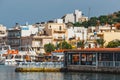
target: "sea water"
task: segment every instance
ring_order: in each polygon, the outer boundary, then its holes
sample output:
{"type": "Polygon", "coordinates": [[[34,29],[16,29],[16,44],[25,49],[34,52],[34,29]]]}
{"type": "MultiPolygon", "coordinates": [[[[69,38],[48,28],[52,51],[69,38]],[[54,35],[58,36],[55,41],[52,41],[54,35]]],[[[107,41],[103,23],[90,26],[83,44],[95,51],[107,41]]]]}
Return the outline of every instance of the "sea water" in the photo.
{"type": "Polygon", "coordinates": [[[120,80],[120,74],[112,74],[96,73],[90,73],[74,72],[15,72],[15,68],[17,67],[13,66],[10,66],[0,65],[0,80],[120,80]]]}

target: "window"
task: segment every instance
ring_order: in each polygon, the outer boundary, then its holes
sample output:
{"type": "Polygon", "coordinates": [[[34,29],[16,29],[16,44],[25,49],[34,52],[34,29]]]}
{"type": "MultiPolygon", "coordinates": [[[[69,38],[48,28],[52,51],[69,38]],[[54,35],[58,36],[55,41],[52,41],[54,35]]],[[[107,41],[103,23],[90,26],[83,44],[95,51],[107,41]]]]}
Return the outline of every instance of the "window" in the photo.
{"type": "Polygon", "coordinates": [[[51,28],[51,25],[48,27],[51,28]]]}
{"type": "Polygon", "coordinates": [[[61,30],[61,26],[59,26],[59,30],[61,30]]]}

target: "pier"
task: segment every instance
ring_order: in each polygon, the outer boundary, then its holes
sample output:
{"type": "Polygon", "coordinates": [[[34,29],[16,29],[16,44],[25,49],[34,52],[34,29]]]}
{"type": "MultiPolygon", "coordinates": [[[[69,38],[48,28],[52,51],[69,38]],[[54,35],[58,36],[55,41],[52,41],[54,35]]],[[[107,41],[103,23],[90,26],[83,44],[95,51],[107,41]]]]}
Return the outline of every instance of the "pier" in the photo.
{"type": "Polygon", "coordinates": [[[64,64],[63,62],[21,62],[17,65],[19,66],[14,70],[17,72],[60,72],[65,71],[64,64]]]}
{"type": "Polygon", "coordinates": [[[19,63],[19,64],[15,71],[18,72],[62,72],[60,71],[65,72],[91,72],[108,73],[120,73],[120,48],[94,48],[92,49],[87,49],[71,50],[65,50],[64,53],[64,61],[62,62],[35,62],[31,63],[33,62],[21,63],[23,62],[19,63]]]}

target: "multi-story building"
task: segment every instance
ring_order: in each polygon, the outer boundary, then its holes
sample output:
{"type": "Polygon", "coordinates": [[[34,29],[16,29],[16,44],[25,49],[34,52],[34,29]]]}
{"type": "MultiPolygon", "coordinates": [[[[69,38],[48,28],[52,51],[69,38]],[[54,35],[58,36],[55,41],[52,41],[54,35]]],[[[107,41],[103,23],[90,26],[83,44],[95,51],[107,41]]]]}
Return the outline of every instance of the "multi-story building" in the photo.
{"type": "Polygon", "coordinates": [[[105,45],[109,44],[107,43],[113,40],[117,40],[116,39],[120,40],[120,31],[117,31],[113,32],[103,32],[103,37],[106,42],[105,41],[105,45]]]}
{"type": "Polygon", "coordinates": [[[0,24],[0,43],[3,44],[1,43],[6,43],[6,35],[7,37],[6,27],[4,25],[0,24]]]}
{"type": "Polygon", "coordinates": [[[77,45],[76,45],[78,41],[86,41],[87,39],[87,28],[81,27],[72,27],[68,29],[67,28],[67,33],[68,39],[67,39],[70,44],[74,47],[75,45],[77,48],[77,45]]]}
{"type": "Polygon", "coordinates": [[[34,50],[34,52],[35,50],[37,54],[44,54],[45,53],[44,49],[44,45],[50,43],[52,43],[52,36],[48,36],[42,35],[41,36],[35,35],[34,37],[33,35],[32,42],[32,47],[34,50]]]}
{"type": "Polygon", "coordinates": [[[44,33],[49,36],[53,36],[52,37],[53,44],[55,44],[67,39],[67,34],[66,30],[67,32],[66,25],[63,23],[47,23],[45,29],[44,28],[44,33]]]}
{"type": "Polygon", "coordinates": [[[34,36],[24,36],[26,37],[21,37],[21,46],[32,46],[32,37],[34,36]]]}
{"type": "Polygon", "coordinates": [[[28,46],[28,45],[32,46],[32,37],[30,36],[35,35],[39,32],[38,31],[39,28],[35,26],[31,25],[28,25],[26,22],[26,25],[22,26],[18,25],[18,24],[13,28],[8,29],[7,32],[8,30],[8,35],[7,40],[8,38],[8,44],[12,46],[11,47],[14,49],[17,49],[21,46],[28,46]]]}
{"type": "Polygon", "coordinates": [[[63,23],[63,19],[55,19],[54,22],[57,23],[63,23]]]}
{"type": "Polygon", "coordinates": [[[67,28],[68,33],[67,37],[68,35],[68,39],[76,37],[74,38],[77,40],[85,40],[86,42],[87,38],[87,28],[81,27],[72,27],[68,29],[67,28]]]}
{"type": "Polygon", "coordinates": [[[24,37],[29,36],[33,34],[37,34],[39,29],[40,28],[33,25],[29,25],[27,24],[23,26],[20,26],[21,32],[21,37],[24,37]]]}
{"type": "MultiPolygon", "coordinates": [[[[27,46],[25,45],[31,46],[34,51],[36,51],[37,54],[44,54],[45,53],[44,49],[44,45],[50,43],[52,43],[51,39],[52,41],[52,37],[50,36],[48,36],[44,34],[44,30],[43,30],[45,26],[45,23],[37,23],[32,25],[33,28],[30,28],[32,29],[27,31],[28,33],[26,36],[22,36],[21,39],[21,45],[23,46],[27,46]],[[34,33],[30,34],[29,32],[31,32],[32,31],[34,33]]],[[[25,33],[26,28],[24,31],[25,33]]],[[[24,26],[23,29],[25,28],[24,26]]],[[[29,27],[31,27],[30,25],[29,27]]]]}
{"type": "Polygon", "coordinates": [[[88,17],[83,16],[82,11],[77,10],[76,9],[74,13],[67,14],[64,16],[62,18],[64,22],[64,23],[73,22],[71,23],[79,22],[83,22],[88,20],[88,17]]]}
{"type": "Polygon", "coordinates": [[[21,32],[21,46],[29,46],[27,45],[32,46],[32,38],[35,34],[36,36],[39,30],[39,26],[33,25],[28,25],[26,22],[26,25],[22,26],[20,26],[21,32]]]}
{"type": "MultiPolygon", "coordinates": [[[[95,40],[98,39],[104,39],[105,40],[105,44],[103,45],[107,45],[107,43],[113,40],[118,39],[120,40],[120,36],[118,35],[120,35],[120,31],[116,29],[116,27],[108,25],[104,25],[106,26],[102,26],[92,27],[88,28],[89,33],[88,34],[88,41],[87,42],[92,46],[90,47],[95,47],[96,45],[95,44],[95,40]]],[[[99,45],[96,46],[99,47],[99,45]]]]}
{"type": "Polygon", "coordinates": [[[21,47],[21,30],[19,29],[10,28],[12,29],[8,29],[7,32],[8,32],[7,39],[7,44],[11,46],[12,49],[18,49],[19,47],[20,45],[21,47]]]}
{"type": "Polygon", "coordinates": [[[45,28],[45,22],[40,22],[42,23],[36,23],[31,26],[34,26],[34,28],[37,28],[36,31],[37,32],[41,34],[43,33],[43,29],[45,28]]]}

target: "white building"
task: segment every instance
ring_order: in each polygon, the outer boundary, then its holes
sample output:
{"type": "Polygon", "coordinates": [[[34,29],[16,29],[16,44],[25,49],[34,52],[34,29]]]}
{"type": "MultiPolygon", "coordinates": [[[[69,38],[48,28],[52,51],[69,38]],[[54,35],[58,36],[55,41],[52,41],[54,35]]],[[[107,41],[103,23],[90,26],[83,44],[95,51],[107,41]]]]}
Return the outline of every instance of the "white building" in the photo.
{"type": "Polygon", "coordinates": [[[5,37],[7,35],[6,28],[7,30],[6,26],[5,26],[1,24],[0,25],[0,37],[5,37]]]}
{"type": "Polygon", "coordinates": [[[24,26],[20,26],[21,30],[21,37],[23,37],[30,36],[30,35],[38,33],[38,30],[39,28],[32,25],[26,25],[24,26]]]}
{"type": "Polygon", "coordinates": [[[73,13],[69,14],[66,14],[66,15],[62,17],[64,23],[66,23],[70,22],[75,23],[75,18],[73,17],[75,17],[73,13]]]}
{"type": "Polygon", "coordinates": [[[68,29],[68,40],[71,38],[75,38],[76,40],[80,39],[81,40],[87,40],[87,28],[81,27],[72,27],[68,29]]]}
{"type": "Polygon", "coordinates": [[[82,17],[82,11],[77,10],[76,9],[74,13],[75,21],[76,22],[78,22],[78,19],[82,17]]]}
{"type": "Polygon", "coordinates": [[[6,26],[5,26],[1,24],[0,25],[0,43],[4,43],[2,42],[6,43],[6,39],[5,38],[7,35],[6,28],[7,30],[6,26]]]}
{"type": "Polygon", "coordinates": [[[63,23],[63,19],[55,19],[54,22],[57,23],[63,23]]]}
{"type": "Polygon", "coordinates": [[[80,22],[87,21],[88,19],[89,18],[82,15],[82,11],[77,10],[76,9],[74,13],[66,14],[66,15],[62,17],[64,23],[73,22],[71,23],[80,22]]]}

